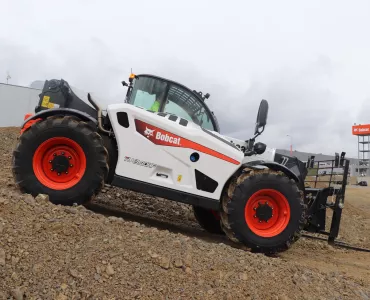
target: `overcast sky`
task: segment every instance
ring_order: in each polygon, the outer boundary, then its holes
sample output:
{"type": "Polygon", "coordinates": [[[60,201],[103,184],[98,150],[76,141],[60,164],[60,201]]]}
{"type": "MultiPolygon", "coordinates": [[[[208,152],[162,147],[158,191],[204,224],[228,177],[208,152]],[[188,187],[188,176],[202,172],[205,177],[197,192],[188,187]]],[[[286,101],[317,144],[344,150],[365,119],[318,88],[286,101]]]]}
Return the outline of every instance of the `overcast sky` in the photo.
{"type": "Polygon", "coordinates": [[[122,101],[126,91],[119,82],[128,78],[131,67],[135,73],[151,73],[176,80],[194,89],[210,93],[211,97],[207,101],[218,117],[221,127],[221,133],[245,139],[251,136],[260,99],[267,99],[270,105],[268,125],[260,140],[272,147],[289,148],[290,140],[287,134],[291,135],[294,149],[328,154],[345,151],[352,156],[357,156],[357,138],[351,135],[351,124],[356,123],[370,123],[370,1],[349,1],[339,0],[313,1],[214,1],[203,0],[171,1],[158,0],[122,1],[100,1],[82,0],[54,2],[39,0],[0,1],[0,82],[5,82],[7,70],[11,75],[10,83],[28,86],[32,81],[56,78],[63,78],[71,84],[85,91],[93,92],[108,101],[122,101]]]}

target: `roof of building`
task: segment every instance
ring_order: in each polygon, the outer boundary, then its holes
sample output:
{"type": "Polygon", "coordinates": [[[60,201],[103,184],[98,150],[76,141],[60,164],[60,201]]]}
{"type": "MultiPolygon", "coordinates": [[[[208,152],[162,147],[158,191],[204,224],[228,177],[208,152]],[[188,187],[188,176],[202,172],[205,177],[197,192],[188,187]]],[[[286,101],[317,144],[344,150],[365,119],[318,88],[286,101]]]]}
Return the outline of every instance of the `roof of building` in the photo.
{"type": "Polygon", "coordinates": [[[9,84],[1,82],[0,81],[0,85],[9,86],[24,88],[28,89],[37,90],[42,90],[42,89],[31,87],[24,86],[18,85],[9,84]]]}
{"type": "MultiPolygon", "coordinates": [[[[292,156],[294,156],[298,158],[299,160],[303,161],[307,161],[310,156],[315,156],[315,161],[330,160],[334,159],[335,157],[335,153],[332,155],[321,154],[305,152],[296,151],[294,150],[292,154],[292,156]]],[[[290,151],[288,150],[280,149],[276,149],[276,152],[280,154],[290,156],[290,151]]],[[[350,164],[356,164],[358,163],[358,159],[354,158],[346,157],[344,157],[350,160],[350,164]]],[[[339,155],[341,154],[340,152],[339,155]]]]}

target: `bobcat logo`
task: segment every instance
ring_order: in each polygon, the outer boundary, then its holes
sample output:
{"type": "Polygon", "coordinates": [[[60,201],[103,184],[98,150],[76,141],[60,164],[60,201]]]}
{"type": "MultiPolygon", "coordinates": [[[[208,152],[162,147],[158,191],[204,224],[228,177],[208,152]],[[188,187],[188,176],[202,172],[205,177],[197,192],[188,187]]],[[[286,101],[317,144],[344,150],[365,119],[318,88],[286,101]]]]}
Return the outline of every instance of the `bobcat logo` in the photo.
{"type": "Polygon", "coordinates": [[[146,131],[145,129],[144,134],[148,139],[150,136],[153,136],[154,130],[155,129],[152,130],[146,127],[146,131]]]}

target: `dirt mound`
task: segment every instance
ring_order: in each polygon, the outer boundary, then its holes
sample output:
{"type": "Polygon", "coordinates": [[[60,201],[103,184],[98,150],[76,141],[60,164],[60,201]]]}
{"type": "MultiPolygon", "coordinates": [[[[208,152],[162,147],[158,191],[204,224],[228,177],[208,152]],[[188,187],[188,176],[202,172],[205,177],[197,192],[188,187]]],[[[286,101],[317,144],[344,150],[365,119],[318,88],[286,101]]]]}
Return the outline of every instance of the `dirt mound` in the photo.
{"type": "MultiPolygon", "coordinates": [[[[205,233],[195,222],[189,206],[115,188],[105,190],[89,207],[67,207],[52,205],[42,196],[34,198],[29,195],[23,195],[15,188],[11,174],[10,163],[12,149],[15,145],[18,129],[0,130],[1,147],[0,158],[3,167],[0,176],[0,299],[210,299],[370,299],[370,254],[332,248],[323,242],[302,239],[289,251],[274,258],[247,252],[229,243],[226,238],[205,233]]],[[[352,231],[341,230],[341,235],[353,234],[362,223],[365,234],[369,219],[366,210],[358,207],[370,205],[362,201],[349,201],[351,207],[345,212],[347,220],[343,226],[352,226],[352,231]],[[356,218],[356,223],[350,222],[351,218],[356,218]]],[[[370,238],[369,229],[366,238],[370,238]]]]}

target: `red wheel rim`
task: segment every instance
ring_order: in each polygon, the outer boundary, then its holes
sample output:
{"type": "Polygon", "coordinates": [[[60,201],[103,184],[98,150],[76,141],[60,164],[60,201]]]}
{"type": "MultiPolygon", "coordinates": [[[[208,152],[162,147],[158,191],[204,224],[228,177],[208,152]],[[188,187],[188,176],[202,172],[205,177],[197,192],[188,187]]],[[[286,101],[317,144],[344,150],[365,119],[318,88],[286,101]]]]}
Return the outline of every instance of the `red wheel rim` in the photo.
{"type": "Polygon", "coordinates": [[[273,189],[262,189],[252,195],[247,202],[245,209],[245,219],[248,226],[253,233],[262,237],[273,237],[284,231],[288,224],[290,219],[290,206],[288,201],[284,195],[273,189]],[[267,218],[265,213],[262,217],[261,211],[267,212],[267,218]]]}
{"type": "Polygon", "coordinates": [[[56,138],[51,138],[42,143],[36,150],[33,157],[33,168],[35,175],[41,184],[49,188],[56,190],[64,190],[72,187],[80,181],[86,170],[86,158],[83,149],[74,141],[68,138],[62,137],[54,137],[56,138]]]}

